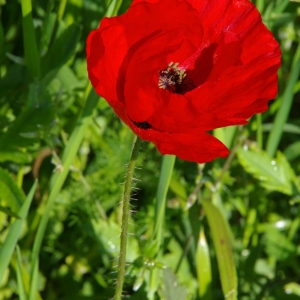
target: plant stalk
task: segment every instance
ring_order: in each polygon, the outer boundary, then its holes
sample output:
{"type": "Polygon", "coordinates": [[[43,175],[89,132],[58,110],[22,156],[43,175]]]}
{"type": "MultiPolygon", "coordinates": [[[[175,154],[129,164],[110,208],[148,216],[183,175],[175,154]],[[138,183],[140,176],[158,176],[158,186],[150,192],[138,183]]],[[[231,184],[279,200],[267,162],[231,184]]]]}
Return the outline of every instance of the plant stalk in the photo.
{"type": "Polygon", "coordinates": [[[125,184],[124,192],[122,200],[122,222],[121,226],[120,247],[120,254],[118,264],[118,274],[116,287],[115,294],[113,300],[121,300],[124,282],[125,275],[126,261],[127,241],[128,231],[128,227],[130,212],[130,201],[131,193],[132,181],[134,170],[138,156],[142,141],[139,137],[135,136],[134,144],[133,149],[131,155],[130,161],[127,168],[125,184]]]}

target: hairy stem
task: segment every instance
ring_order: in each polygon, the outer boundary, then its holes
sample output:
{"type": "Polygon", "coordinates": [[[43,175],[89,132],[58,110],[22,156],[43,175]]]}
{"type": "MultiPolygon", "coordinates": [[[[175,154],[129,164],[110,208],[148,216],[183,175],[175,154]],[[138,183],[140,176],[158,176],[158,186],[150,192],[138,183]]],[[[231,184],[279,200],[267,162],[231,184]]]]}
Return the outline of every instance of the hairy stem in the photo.
{"type": "Polygon", "coordinates": [[[123,210],[122,217],[121,233],[120,240],[120,254],[118,264],[118,272],[117,283],[114,297],[113,300],[121,300],[125,276],[126,258],[127,243],[128,227],[130,211],[130,200],[132,183],[132,179],[136,162],[137,160],[142,141],[139,137],[136,136],[134,142],[133,150],[132,151],[130,161],[127,168],[124,192],[122,200],[122,206],[123,210]]]}

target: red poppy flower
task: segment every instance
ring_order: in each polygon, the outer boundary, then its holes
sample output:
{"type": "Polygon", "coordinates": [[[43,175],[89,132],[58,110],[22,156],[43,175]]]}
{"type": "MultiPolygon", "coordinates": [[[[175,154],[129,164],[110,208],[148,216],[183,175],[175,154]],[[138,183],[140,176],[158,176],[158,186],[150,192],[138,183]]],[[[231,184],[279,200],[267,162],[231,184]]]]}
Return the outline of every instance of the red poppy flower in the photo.
{"type": "Polygon", "coordinates": [[[254,114],[264,112],[268,107],[268,101],[277,95],[277,73],[280,63],[280,50],[278,44],[261,20],[259,12],[249,0],[134,0],[126,14],[116,17],[103,19],[98,29],[91,32],[87,41],[87,60],[89,77],[98,94],[105,98],[120,118],[142,139],[153,142],[162,154],[174,154],[183,159],[200,163],[210,161],[217,157],[226,157],[229,151],[220,141],[207,133],[213,129],[231,125],[246,124],[248,119],[254,114]]]}

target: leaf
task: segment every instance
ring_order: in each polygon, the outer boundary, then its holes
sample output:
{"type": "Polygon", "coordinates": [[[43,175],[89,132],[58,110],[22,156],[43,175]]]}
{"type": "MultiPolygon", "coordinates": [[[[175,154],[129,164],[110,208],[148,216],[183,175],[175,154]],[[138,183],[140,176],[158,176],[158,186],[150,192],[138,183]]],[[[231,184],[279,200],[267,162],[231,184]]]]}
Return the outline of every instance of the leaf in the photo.
{"type": "MultiPolygon", "coordinates": [[[[294,87],[299,78],[300,68],[300,42],[299,44],[296,53],[293,59],[291,72],[285,88],[284,92],[282,96],[280,107],[276,114],[272,129],[269,135],[266,148],[269,155],[273,157],[277,149],[282,136],[284,125],[287,121],[292,105],[294,97],[294,87]]],[[[288,1],[282,1],[283,7],[288,4],[288,1]]]]}
{"type": "MultiPolygon", "coordinates": [[[[68,27],[58,36],[54,42],[49,48],[48,52],[46,54],[42,59],[42,74],[46,74],[50,71],[56,69],[58,70],[61,66],[67,62],[74,53],[81,34],[81,29],[79,25],[73,23],[68,27]]],[[[62,25],[64,23],[61,23],[61,27],[62,25]]]]}
{"type": "Polygon", "coordinates": [[[0,206],[0,211],[1,211],[8,215],[12,217],[14,217],[18,219],[21,219],[18,215],[10,210],[10,208],[5,208],[7,207],[0,206]]]}
{"type": "MultiPolygon", "coordinates": [[[[158,259],[162,254],[162,246],[164,238],[164,224],[166,201],[166,197],[169,187],[172,176],[173,171],[176,158],[176,156],[172,155],[165,155],[162,160],[163,160],[157,189],[155,209],[155,218],[154,225],[155,223],[154,232],[154,240],[158,242],[157,247],[158,250],[157,255],[158,259]]],[[[160,270],[154,268],[151,273],[150,285],[148,289],[148,298],[152,299],[156,291],[159,284],[160,276],[159,277],[160,270]]]]}
{"type": "Polygon", "coordinates": [[[277,230],[273,229],[274,230],[269,230],[265,235],[266,253],[271,256],[275,257],[277,261],[286,261],[292,254],[296,254],[296,250],[297,250],[296,246],[290,241],[286,235],[282,233],[277,230]]]}
{"type": "Polygon", "coordinates": [[[38,50],[35,33],[32,16],[32,11],[31,0],[27,1],[28,0],[21,0],[22,12],[23,35],[25,59],[27,67],[33,76],[37,78],[40,76],[40,56],[38,50]]]}
{"type": "Polygon", "coordinates": [[[38,142],[40,137],[46,136],[54,120],[54,107],[47,90],[47,86],[55,74],[51,72],[41,80],[33,83],[29,85],[29,90],[28,99],[25,107],[8,129],[0,138],[0,148],[4,151],[8,151],[13,147],[21,147],[32,146],[34,142],[38,142]]]}
{"type": "Polygon", "coordinates": [[[16,268],[17,274],[18,292],[19,298],[21,300],[27,300],[26,291],[25,293],[24,278],[23,270],[21,252],[19,246],[16,247],[17,257],[17,264],[16,268]]]}
{"type": "Polygon", "coordinates": [[[212,280],[211,267],[209,249],[205,236],[204,230],[202,227],[199,234],[199,236],[196,255],[197,269],[197,273],[199,289],[199,295],[201,300],[210,300],[212,299],[211,290],[212,280]]]}
{"type": "Polygon", "coordinates": [[[295,282],[291,282],[287,284],[284,287],[286,293],[288,294],[292,294],[296,295],[300,297],[300,284],[299,284],[295,282]]]}
{"type": "Polygon", "coordinates": [[[30,191],[24,203],[21,208],[18,212],[18,214],[21,218],[21,220],[16,219],[10,227],[9,231],[4,243],[3,244],[0,251],[0,286],[2,281],[5,271],[9,264],[13,253],[20,235],[24,223],[31,203],[36,189],[37,183],[38,182],[35,182],[30,191]]]}
{"type": "Polygon", "coordinates": [[[250,149],[246,151],[240,148],[237,152],[238,157],[241,164],[245,169],[249,173],[259,180],[261,185],[265,188],[271,191],[278,191],[288,195],[292,195],[294,191],[293,190],[293,184],[295,184],[295,175],[288,162],[282,153],[278,152],[275,160],[270,157],[265,151],[257,150],[259,149],[254,150],[250,149]]]}
{"type": "Polygon", "coordinates": [[[17,212],[25,201],[25,196],[23,192],[17,185],[14,181],[9,173],[5,170],[0,168],[0,199],[6,200],[5,201],[9,207],[13,212],[17,212]]]}
{"type": "Polygon", "coordinates": [[[21,164],[25,164],[30,163],[31,159],[30,160],[30,156],[28,153],[20,152],[22,151],[13,150],[7,151],[3,150],[2,152],[0,149],[0,162],[10,161],[13,162],[21,164]]]}
{"type": "Polygon", "coordinates": [[[166,270],[165,268],[162,274],[162,283],[160,297],[163,300],[180,300],[187,299],[187,291],[186,287],[179,285],[176,275],[173,273],[171,269],[167,268],[166,270]]]}
{"type": "Polygon", "coordinates": [[[300,141],[297,141],[287,147],[284,151],[284,154],[287,159],[288,160],[290,161],[295,159],[300,156],[300,141]]]}
{"type": "Polygon", "coordinates": [[[232,300],[237,300],[237,277],[233,253],[228,225],[219,209],[208,200],[203,200],[202,202],[207,218],[210,229],[216,253],[220,275],[221,283],[225,299],[232,300]]]}

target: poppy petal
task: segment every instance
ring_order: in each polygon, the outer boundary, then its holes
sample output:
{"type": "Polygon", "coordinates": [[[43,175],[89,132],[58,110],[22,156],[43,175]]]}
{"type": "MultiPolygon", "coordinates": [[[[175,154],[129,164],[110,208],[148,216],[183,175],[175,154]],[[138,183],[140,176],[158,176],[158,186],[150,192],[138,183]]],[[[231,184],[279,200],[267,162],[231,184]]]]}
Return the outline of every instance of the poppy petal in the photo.
{"type": "Polygon", "coordinates": [[[161,154],[171,154],[175,155],[184,160],[190,161],[194,161],[198,163],[202,163],[211,161],[216,158],[221,157],[227,157],[229,151],[224,144],[217,139],[210,135],[204,132],[196,133],[181,133],[177,134],[173,133],[162,132],[152,129],[146,130],[138,128],[133,125],[131,127],[138,136],[145,140],[153,142],[159,150],[161,154]]]}

